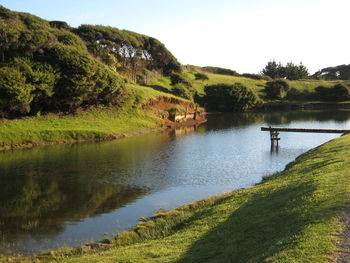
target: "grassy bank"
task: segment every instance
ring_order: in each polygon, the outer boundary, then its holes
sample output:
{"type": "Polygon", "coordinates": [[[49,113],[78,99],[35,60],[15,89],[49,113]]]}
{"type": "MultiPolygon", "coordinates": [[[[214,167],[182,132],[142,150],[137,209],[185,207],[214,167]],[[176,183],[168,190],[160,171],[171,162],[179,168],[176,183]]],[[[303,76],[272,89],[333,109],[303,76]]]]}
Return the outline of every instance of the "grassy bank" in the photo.
{"type": "Polygon", "coordinates": [[[0,150],[4,150],[35,146],[78,141],[101,140],[111,139],[156,128],[163,124],[158,111],[144,111],[140,109],[140,106],[149,99],[159,96],[171,96],[152,89],[135,85],[130,85],[128,98],[124,102],[122,106],[118,108],[96,107],[85,112],[74,115],[56,114],[50,114],[42,116],[29,117],[13,120],[6,120],[0,121],[0,150]]]}
{"type": "MultiPolygon", "coordinates": [[[[79,141],[106,140],[125,136],[125,135],[137,133],[156,128],[160,126],[162,122],[159,111],[144,111],[140,109],[141,105],[149,99],[159,96],[168,96],[174,97],[171,93],[173,88],[169,77],[161,77],[163,78],[151,80],[148,87],[134,84],[128,84],[128,98],[124,101],[122,106],[118,108],[99,107],[76,115],[54,114],[50,114],[43,116],[29,117],[13,120],[4,120],[0,121],[0,151],[4,150],[35,146],[79,141]]],[[[204,94],[204,86],[222,83],[230,84],[239,83],[257,91],[262,98],[264,96],[263,89],[266,83],[266,80],[257,80],[241,77],[213,74],[208,73],[209,80],[195,80],[195,72],[185,71],[184,74],[198,94],[204,94]]],[[[289,81],[290,87],[302,93],[312,93],[315,87],[320,85],[327,86],[334,84],[334,82],[313,80],[301,80],[299,81],[289,81]]],[[[288,99],[279,101],[268,101],[265,103],[266,107],[299,107],[299,105],[307,103],[312,108],[316,102],[311,102],[292,100],[288,99]]],[[[340,103],[333,103],[331,106],[340,108],[344,106],[344,102],[340,103]]],[[[315,105],[319,108],[326,107],[323,103],[315,105]]]]}
{"type": "Polygon", "coordinates": [[[349,205],[350,181],[350,136],[343,136],[303,154],[293,162],[282,172],[264,180],[264,182],[253,187],[200,201],[171,211],[159,211],[152,220],[145,219],[131,231],[120,234],[111,242],[113,247],[105,251],[95,249],[83,255],[78,249],[53,252],[47,257],[41,257],[41,260],[65,262],[287,262],[313,262],[317,263],[330,262],[334,254],[337,234],[341,229],[338,217],[342,210],[349,205]]]}

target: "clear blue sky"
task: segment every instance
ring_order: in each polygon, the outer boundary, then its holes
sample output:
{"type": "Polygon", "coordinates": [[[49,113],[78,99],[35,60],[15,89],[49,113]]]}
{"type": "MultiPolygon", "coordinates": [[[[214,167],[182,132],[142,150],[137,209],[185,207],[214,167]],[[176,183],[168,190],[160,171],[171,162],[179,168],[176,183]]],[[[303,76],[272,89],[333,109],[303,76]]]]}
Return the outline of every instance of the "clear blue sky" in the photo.
{"type": "Polygon", "coordinates": [[[123,0],[45,0],[0,0],[0,4],[13,10],[27,12],[34,14],[48,20],[62,20],[67,22],[72,26],[77,26],[81,24],[96,24],[109,25],[122,29],[126,29],[153,36],[163,42],[178,59],[183,64],[222,66],[234,69],[241,73],[246,72],[258,73],[270,59],[274,59],[283,63],[291,61],[298,63],[302,61],[309,69],[311,73],[323,67],[350,63],[349,49],[350,39],[348,32],[348,13],[350,9],[350,0],[344,0],[185,0],[123,0]]]}

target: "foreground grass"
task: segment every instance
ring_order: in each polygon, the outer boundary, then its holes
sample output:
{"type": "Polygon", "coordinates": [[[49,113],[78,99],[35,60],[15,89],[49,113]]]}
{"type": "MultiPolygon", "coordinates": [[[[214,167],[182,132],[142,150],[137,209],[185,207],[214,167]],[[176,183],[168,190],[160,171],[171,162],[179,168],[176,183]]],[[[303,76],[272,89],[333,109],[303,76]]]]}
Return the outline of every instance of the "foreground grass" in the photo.
{"type": "Polygon", "coordinates": [[[159,211],[150,222],[145,219],[131,231],[119,234],[112,242],[114,247],[105,251],[93,251],[87,254],[80,254],[79,250],[51,253],[50,257],[42,257],[41,260],[65,262],[250,262],[313,262],[318,263],[329,262],[333,256],[338,232],[342,229],[337,217],[345,207],[349,205],[350,181],[350,136],[343,136],[308,152],[299,157],[282,172],[264,180],[264,182],[253,187],[200,201],[171,211],[159,211]]]}
{"type": "Polygon", "coordinates": [[[129,90],[130,94],[121,108],[115,108],[99,107],[83,113],[75,115],[65,115],[61,116],[53,114],[46,115],[13,120],[4,120],[0,122],[0,150],[27,147],[57,143],[93,140],[102,140],[111,139],[124,136],[131,133],[140,132],[161,126],[162,121],[155,112],[146,112],[139,109],[140,105],[148,99],[158,96],[170,96],[152,89],[135,85],[130,85],[129,90]]]}

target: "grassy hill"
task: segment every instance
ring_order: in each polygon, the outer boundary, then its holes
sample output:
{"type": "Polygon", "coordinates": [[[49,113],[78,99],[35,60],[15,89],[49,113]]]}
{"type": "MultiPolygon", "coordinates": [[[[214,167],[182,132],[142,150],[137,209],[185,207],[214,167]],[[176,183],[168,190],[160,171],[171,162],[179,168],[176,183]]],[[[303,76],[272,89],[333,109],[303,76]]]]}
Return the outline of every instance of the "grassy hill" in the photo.
{"type": "MultiPolygon", "coordinates": [[[[242,76],[236,76],[220,74],[209,73],[201,70],[200,67],[196,67],[197,71],[191,70],[184,70],[182,74],[187,81],[191,84],[191,88],[200,96],[205,96],[204,87],[221,83],[226,84],[230,84],[239,83],[255,91],[267,103],[271,101],[275,101],[277,100],[272,100],[265,97],[266,95],[264,91],[267,82],[271,81],[273,80],[255,79],[242,76]],[[199,72],[203,72],[209,78],[204,80],[198,79],[194,76],[199,72]]],[[[301,80],[284,80],[290,85],[289,96],[279,101],[289,103],[287,102],[296,101],[304,102],[321,101],[314,90],[318,87],[321,86],[329,88],[339,83],[348,83],[348,81],[338,80],[328,80],[306,79],[301,80]]],[[[166,92],[173,93],[173,86],[170,77],[165,76],[158,79],[153,79],[149,81],[149,87],[166,92]]]]}
{"type": "Polygon", "coordinates": [[[322,86],[326,95],[332,92],[331,87],[338,83],[349,84],[345,80],[328,81],[311,79],[290,81],[286,80],[290,87],[287,96],[282,99],[267,99],[264,91],[266,84],[271,78],[257,74],[239,74],[233,70],[213,67],[182,66],[166,47],[155,38],[129,31],[106,26],[82,25],[77,28],[71,27],[63,21],[48,21],[27,13],[16,12],[0,6],[0,84],[0,150],[56,143],[89,140],[102,140],[122,137],[128,134],[160,127],[166,115],[166,109],[142,110],[143,106],[148,100],[166,97],[179,97],[173,103],[184,101],[193,108],[197,108],[198,104],[214,110],[242,110],[266,103],[302,103],[320,100],[316,92],[316,87],[322,86]],[[211,98],[206,92],[208,86],[224,93],[220,96],[211,98]],[[240,107],[231,107],[236,103],[241,103],[240,107]],[[218,108],[210,107],[214,103],[218,108]]]}

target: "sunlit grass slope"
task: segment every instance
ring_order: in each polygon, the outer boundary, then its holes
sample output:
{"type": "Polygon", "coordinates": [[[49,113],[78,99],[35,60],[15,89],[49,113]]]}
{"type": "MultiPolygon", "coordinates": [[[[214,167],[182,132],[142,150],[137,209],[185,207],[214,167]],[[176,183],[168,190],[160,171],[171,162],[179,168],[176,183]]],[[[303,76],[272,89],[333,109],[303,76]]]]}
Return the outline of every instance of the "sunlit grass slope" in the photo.
{"type": "MultiPolygon", "coordinates": [[[[211,85],[221,83],[228,84],[239,83],[245,86],[257,91],[262,98],[264,95],[263,90],[266,84],[267,80],[257,80],[245,77],[224,75],[219,74],[205,73],[209,79],[207,80],[195,80],[195,72],[191,71],[184,71],[184,75],[188,78],[192,86],[198,93],[204,95],[204,86],[211,85]]],[[[342,81],[331,81],[308,79],[303,80],[297,80],[293,81],[289,80],[286,80],[290,86],[291,89],[294,89],[300,92],[309,93],[313,93],[316,87],[321,86],[329,87],[342,81]]],[[[171,92],[172,88],[170,79],[167,77],[162,77],[162,78],[150,81],[150,86],[157,87],[161,90],[171,92]]]]}
{"type": "Polygon", "coordinates": [[[338,232],[342,229],[337,216],[349,204],[350,182],[350,136],[343,136],[301,155],[282,172],[266,179],[263,183],[250,188],[207,199],[167,212],[162,211],[155,215],[154,221],[142,222],[131,231],[118,235],[114,243],[114,247],[106,251],[99,251],[81,255],[76,251],[51,254],[50,260],[64,262],[181,262],[243,262],[270,262],[289,263],[294,262],[307,263],[327,263],[333,256],[338,232]]]}

